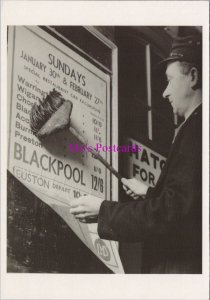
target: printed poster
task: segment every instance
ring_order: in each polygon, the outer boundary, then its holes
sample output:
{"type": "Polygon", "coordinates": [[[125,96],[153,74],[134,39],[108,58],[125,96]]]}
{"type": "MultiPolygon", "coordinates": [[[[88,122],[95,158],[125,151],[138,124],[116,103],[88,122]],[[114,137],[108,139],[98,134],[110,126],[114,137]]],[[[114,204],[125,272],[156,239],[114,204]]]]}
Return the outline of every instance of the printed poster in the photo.
{"type": "MultiPolygon", "coordinates": [[[[8,118],[9,138],[8,169],[15,177],[39,198],[50,206],[60,215],[75,233],[98,257],[102,261],[115,273],[123,273],[123,268],[119,257],[116,243],[112,241],[101,240],[97,233],[97,223],[82,223],[76,220],[69,212],[70,200],[86,194],[91,194],[103,199],[110,199],[110,174],[102,164],[88,151],[82,151],[81,146],[75,138],[67,128],[42,140],[38,139],[30,129],[30,111],[34,103],[39,103],[50,92],[54,89],[62,94],[64,99],[69,100],[73,103],[73,109],[70,118],[70,124],[84,139],[89,146],[110,145],[110,77],[70,49],[37,27],[31,27],[17,26],[9,29],[9,41],[10,59],[8,87],[9,101],[9,110],[8,118]]],[[[101,155],[109,162],[109,152],[101,151],[101,155]]]]}

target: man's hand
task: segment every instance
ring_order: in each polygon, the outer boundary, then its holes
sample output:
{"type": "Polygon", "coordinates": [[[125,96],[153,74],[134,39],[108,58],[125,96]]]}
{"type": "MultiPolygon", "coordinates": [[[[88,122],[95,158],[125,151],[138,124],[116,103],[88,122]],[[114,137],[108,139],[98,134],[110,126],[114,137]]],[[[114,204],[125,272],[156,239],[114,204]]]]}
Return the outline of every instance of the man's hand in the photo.
{"type": "Polygon", "coordinates": [[[130,196],[134,199],[136,200],[137,199],[141,196],[144,197],[146,195],[148,188],[148,186],[143,183],[139,181],[135,178],[130,179],[122,178],[121,182],[123,183],[123,188],[126,192],[126,194],[130,196]]]}
{"type": "Polygon", "coordinates": [[[85,219],[90,217],[92,218],[98,216],[99,211],[101,204],[104,200],[100,198],[96,197],[92,195],[87,195],[78,198],[71,201],[70,206],[70,213],[72,213],[75,217],[76,218],[83,222],[85,221],[85,219]]]}

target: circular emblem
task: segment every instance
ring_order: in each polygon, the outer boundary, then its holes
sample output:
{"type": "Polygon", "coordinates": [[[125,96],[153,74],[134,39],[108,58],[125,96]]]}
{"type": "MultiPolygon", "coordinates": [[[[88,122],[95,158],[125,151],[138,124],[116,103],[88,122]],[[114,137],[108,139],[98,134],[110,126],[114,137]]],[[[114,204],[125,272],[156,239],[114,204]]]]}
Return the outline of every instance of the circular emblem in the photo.
{"type": "Polygon", "coordinates": [[[104,242],[104,241],[98,238],[97,240],[96,238],[94,245],[97,252],[99,256],[105,260],[106,261],[110,261],[111,255],[110,257],[110,252],[108,248],[104,242]]]}

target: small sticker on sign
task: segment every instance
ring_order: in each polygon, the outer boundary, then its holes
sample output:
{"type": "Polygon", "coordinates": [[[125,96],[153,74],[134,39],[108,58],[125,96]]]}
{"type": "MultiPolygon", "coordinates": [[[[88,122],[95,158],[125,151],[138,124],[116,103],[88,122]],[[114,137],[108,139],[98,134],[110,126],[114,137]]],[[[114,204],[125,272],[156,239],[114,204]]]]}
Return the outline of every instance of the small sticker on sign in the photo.
{"type": "Polygon", "coordinates": [[[95,240],[94,245],[97,252],[100,257],[102,258],[106,261],[110,261],[111,257],[110,252],[108,248],[104,242],[104,241],[98,238],[98,239],[95,240]]]}

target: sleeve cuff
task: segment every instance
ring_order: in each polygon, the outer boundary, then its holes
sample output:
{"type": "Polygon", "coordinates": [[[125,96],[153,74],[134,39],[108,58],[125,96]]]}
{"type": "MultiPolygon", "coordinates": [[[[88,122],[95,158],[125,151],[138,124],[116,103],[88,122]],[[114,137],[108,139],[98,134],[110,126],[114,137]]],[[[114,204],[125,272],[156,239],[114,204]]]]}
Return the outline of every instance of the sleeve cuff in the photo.
{"type": "Polygon", "coordinates": [[[99,212],[98,221],[98,233],[100,238],[112,240],[117,240],[117,238],[110,224],[109,225],[110,214],[114,206],[117,205],[117,202],[106,200],[104,200],[101,205],[99,212]]]}

